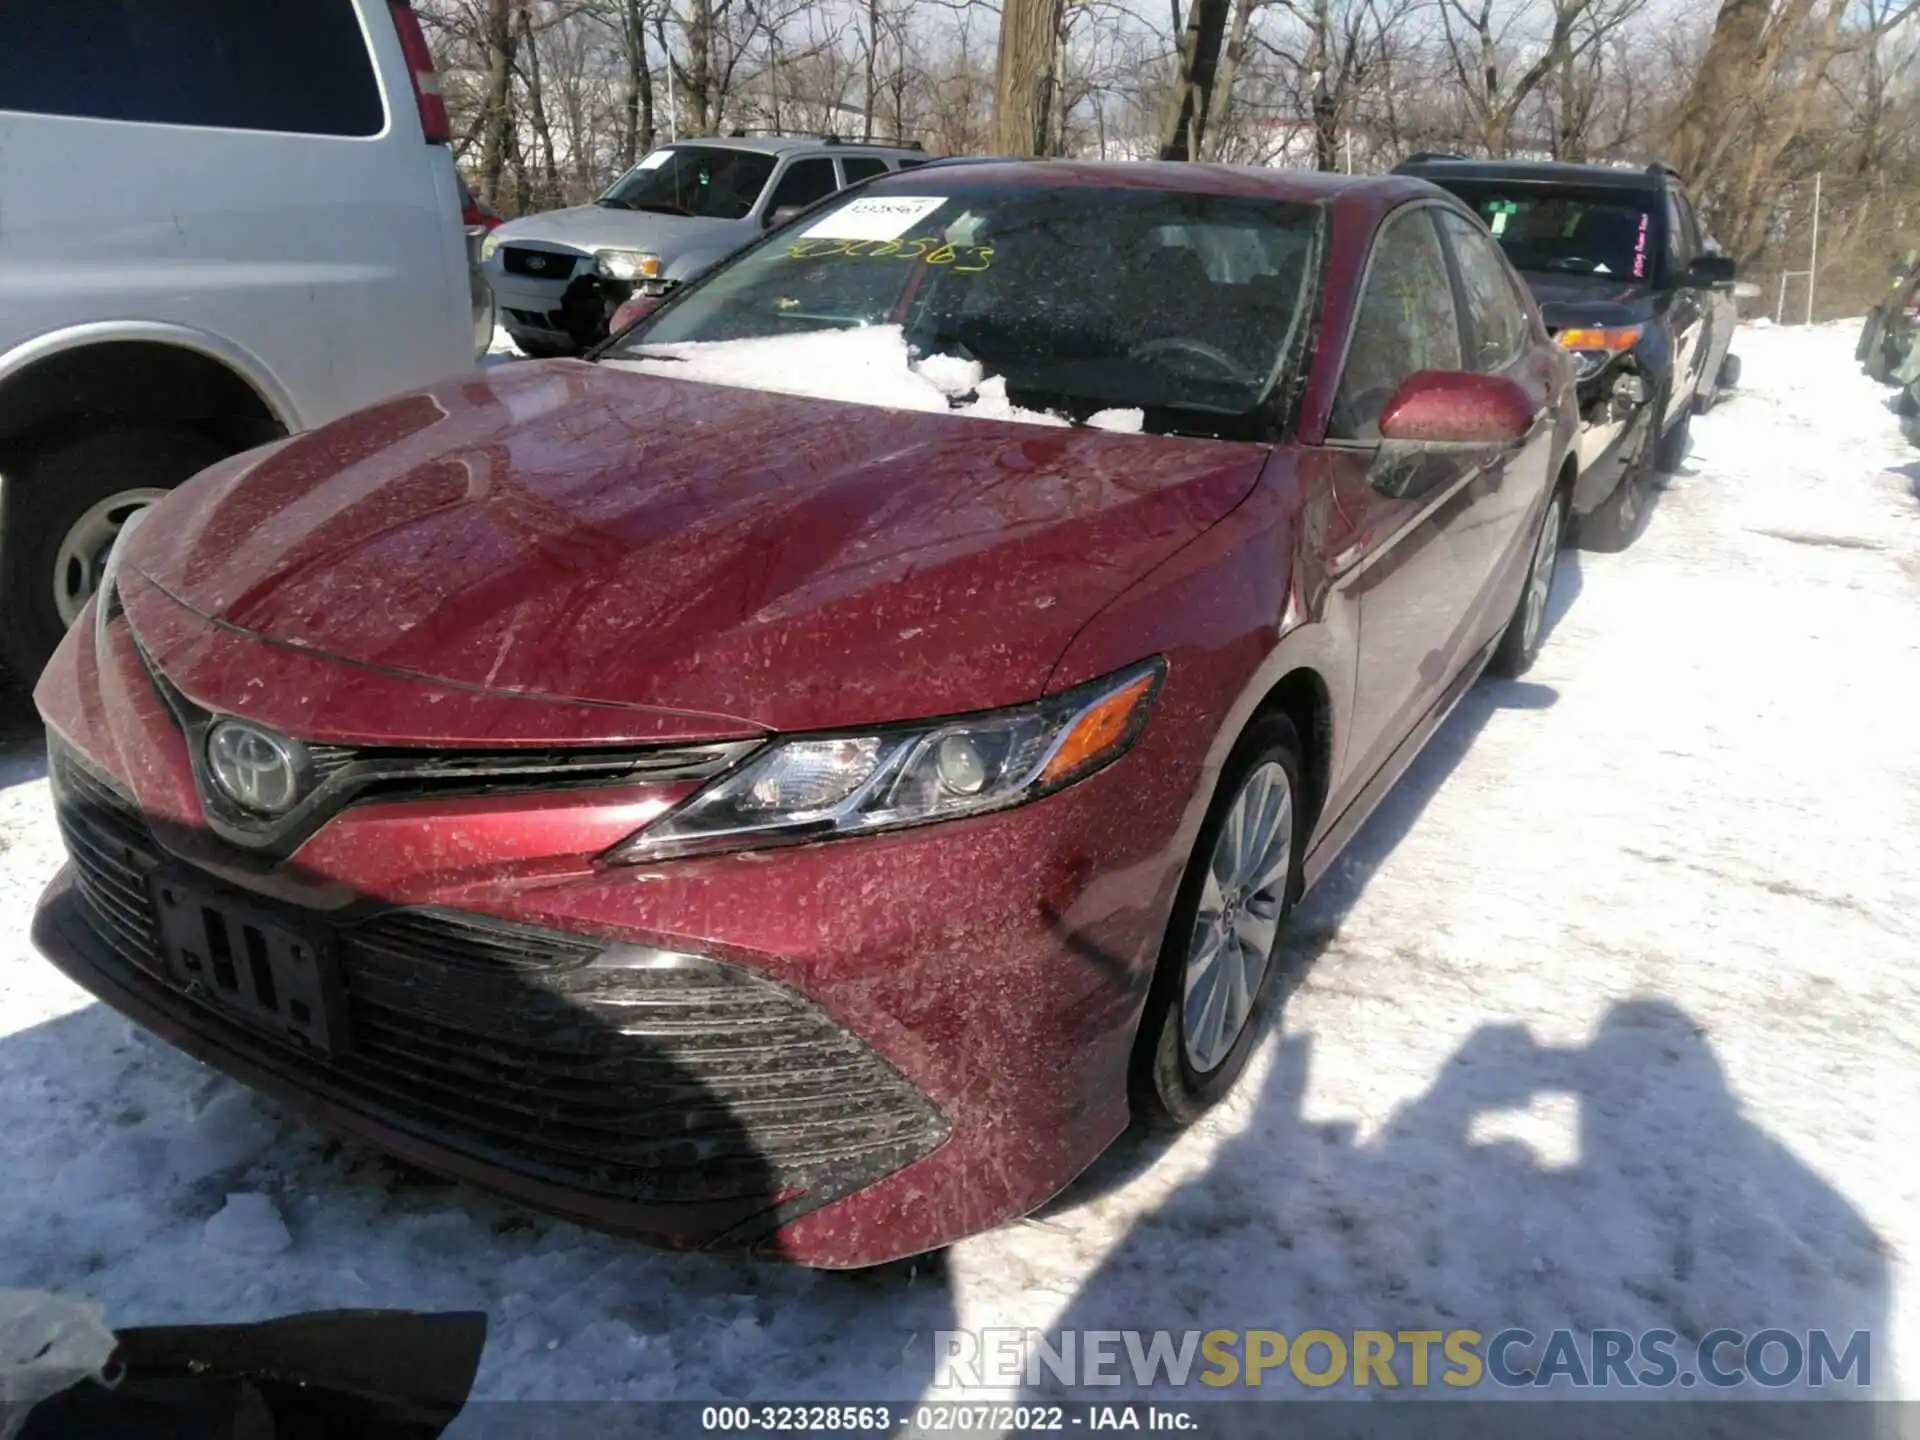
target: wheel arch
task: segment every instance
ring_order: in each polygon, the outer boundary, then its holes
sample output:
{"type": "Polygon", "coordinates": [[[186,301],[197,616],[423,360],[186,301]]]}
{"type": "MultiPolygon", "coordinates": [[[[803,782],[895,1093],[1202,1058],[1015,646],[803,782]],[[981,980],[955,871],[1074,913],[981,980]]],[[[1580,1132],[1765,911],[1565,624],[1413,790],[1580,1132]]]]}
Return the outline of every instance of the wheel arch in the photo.
{"type": "Polygon", "coordinates": [[[258,357],[222,337],[183,326],[159,322],[101,322],[43,335],[0,357],[0,452],[22,447],[42,435],[86,418],[128,423],[165,420],[227,431],[236,449],[302,428],[296,405],[258,357]]]}
{"type": "Polygon", "coordinates": [[[1334,752],[1334,727],[1332,697],[1328,682],[1317,668],[1300,664],[1277,679],[1258,700],[1232,743],[1269,715],[1281,715],[1290,722],[1301,745],[1300,759],[1308,792],[1305,798],[1309,834],[1317,827],[1330,791],[1334,752]]]}

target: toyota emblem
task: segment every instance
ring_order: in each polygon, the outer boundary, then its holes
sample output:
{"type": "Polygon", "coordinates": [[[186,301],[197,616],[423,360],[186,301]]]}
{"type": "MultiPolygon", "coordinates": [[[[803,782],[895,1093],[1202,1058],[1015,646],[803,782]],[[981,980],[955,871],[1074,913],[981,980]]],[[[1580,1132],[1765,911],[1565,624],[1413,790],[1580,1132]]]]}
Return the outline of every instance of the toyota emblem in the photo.
{"type": "Polygon", "coordinates": [[[230,718],[219,721],[209,732],[206,744],[207,760],[213,783],[224,796],[244,809],[261,816],[278,817],[290,811],[301,798],[304,753],[301,745],[251,721],[230,718]]]}
{"type": "Polygon", "coordinates": [[[536,271],[545,270],[547,262],[542,256],[532,255],[527,258],[526,263],[529,270],[536,271]]]}

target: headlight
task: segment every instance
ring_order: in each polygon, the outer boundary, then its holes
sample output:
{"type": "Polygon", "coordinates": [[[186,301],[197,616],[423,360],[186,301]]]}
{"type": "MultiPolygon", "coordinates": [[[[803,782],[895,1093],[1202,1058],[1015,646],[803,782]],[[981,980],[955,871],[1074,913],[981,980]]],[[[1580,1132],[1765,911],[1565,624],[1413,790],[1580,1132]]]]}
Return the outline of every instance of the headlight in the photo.
{"type": "Polygon", "coordinates": [[[1573,353],[1576,377],[1583,380],[1595,375],[1614,357],[1632,349],[1640,340],[1644,327],[1640,326],[1561,329],[1554,337],[1557,343],[1573,353]]]}
{"type": "Polygon", "coordinates": [[[1057,791],[1109,765],[1130,747],[1144,725],[1164,672],[1164,662],[1156,658],[1032,705],[869,733],[798,736],[776,740],[607,853],[612,863],[638,863],[687,855],[804,842],[889,830],[1007,808],[1057,791]]]}
{"type": "Polygon", "coordinates": [[[499,232],[495,230],[490,232],[482,239],[479,250],[479,256],[482,263],[490,260],[497,250],[502,242],[499,232]]]}
{"type": "Polygon", "coordinates": [[[660,257],[652,253],[620,250],[600,250],[595,254],[595,272],[605,278],[622,281],[632,281],[659,277],[662,267],[660,257]]]}

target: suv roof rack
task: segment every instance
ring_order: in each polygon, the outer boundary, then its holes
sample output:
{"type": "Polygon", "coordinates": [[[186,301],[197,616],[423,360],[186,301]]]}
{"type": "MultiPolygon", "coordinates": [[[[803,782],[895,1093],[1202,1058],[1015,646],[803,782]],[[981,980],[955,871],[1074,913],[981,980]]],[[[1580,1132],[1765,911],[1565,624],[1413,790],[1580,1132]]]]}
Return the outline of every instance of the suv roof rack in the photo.
{"type": "Polygon", "coordinates": [[[1415,153],[1402,162],[1403,165],[1411,165],[1437,161],[1466,161],[1470,157],[1454,152],[1419,151],[1415,153]]]}
{"type": "Polygon", "coordinates": [[[1656,161],[1646,166],[1646,174],[1666,177],[1679,183],[1683,178],[1678,170],[1663,162],[1656,161]]]}
{"type": "Polygon", "coordinates": [[[756,136],[768,138],[801,138],[814,139],[825,145],[838,145],[847,144],[917,151],[925,151],[921,140],[901,140],[876,137],[869,140],[858,140],[832,132],[799,131],[795,132],[772,126],[736,126],[727,133],[727,138],[742,139],[756,136]]]}

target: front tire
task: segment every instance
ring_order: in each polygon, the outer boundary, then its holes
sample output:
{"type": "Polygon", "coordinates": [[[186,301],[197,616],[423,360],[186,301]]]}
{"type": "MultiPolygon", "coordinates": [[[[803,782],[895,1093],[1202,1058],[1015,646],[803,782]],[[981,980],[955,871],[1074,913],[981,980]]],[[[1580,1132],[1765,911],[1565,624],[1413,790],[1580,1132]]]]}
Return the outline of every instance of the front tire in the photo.
{"type": "Polygon", "coordinates": [[[115,538],[129,516],[232,451],[211,437],[185,426],[157,425],[93,431],[54,441],[31,453],[17,477],[9,474],[4,558],[0,561],[0,657],[19,679],[31,685],[97,586],[100,569],[115,538]]]}
{"type": "Polygon", "coordinates": [[[1300,742],[1287,718],[1272,714],[1255,721],[1229,757],[1175,901],[1135,1049],[1134,1114],[1149,1124],[1180,1127],[1191,1124],[1232,1087],[1251,1054],[1275,971],[1286,920],[1298,893],[1307,822],[1300,742]]]}
{"type": "Polygon", "coordinates": [[[1636,452],[1624,469],[1614,489],[1605,500],[1579,523],[1577,539],[1580,548],[1603,553],[1615,553],[1625,550],[1643,533],[1652,504],[1653,488],[1651,419],[1636,442],[1636,452]]]}
{"type": "Polygon", "coordinates": [[[1682,411],[1680,416],[1665,433],[1659,436],[1654,448],[1654,466],[1661,473],[1673,473],[1679,469],[1689,451],[1691,422],[1693,417],[1693,408],[1690,402],[1682,411]]]}
{"type": "Polygon", "coordinates": [[[1568,497],[1565,487],[1556,488],[1537,531],[1521,596],[1489,664],[1489,671],[1504,678],[1518,678],[1528,670],[1536,658],[1545,638],[1547,610],[1565,527],[1568,497]]]}
{"type": "Polygon", "coordinates": [[[525,332],[509,330],[509,335],[514,345],[528,358],[571,358],[581,353],[579,347],[570,340],[536,336],[525,332]]]}

